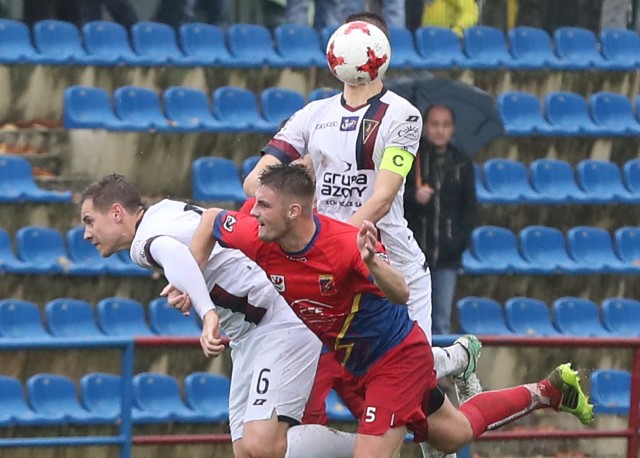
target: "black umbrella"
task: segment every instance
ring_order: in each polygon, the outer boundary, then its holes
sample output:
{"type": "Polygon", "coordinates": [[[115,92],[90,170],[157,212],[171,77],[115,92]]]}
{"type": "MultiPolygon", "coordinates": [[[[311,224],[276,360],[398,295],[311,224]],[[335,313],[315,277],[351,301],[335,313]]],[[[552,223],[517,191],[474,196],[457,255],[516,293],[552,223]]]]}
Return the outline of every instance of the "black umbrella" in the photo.
{"type": "Polygon", "coordinates": [[[452,142],[459,149],[472,159],[482,147],[495,138],[505,135],[502,122],[493,99],[488,93],[474,86],[454,80],[436,78],[430,73],[423,72],[413,76],[387,81],[385,84],[388,88],[409,100],[424,114],[426,109],[433,105],[440,104],[449,106],[454,112],[456,123],[456,127],[452,142]]]}

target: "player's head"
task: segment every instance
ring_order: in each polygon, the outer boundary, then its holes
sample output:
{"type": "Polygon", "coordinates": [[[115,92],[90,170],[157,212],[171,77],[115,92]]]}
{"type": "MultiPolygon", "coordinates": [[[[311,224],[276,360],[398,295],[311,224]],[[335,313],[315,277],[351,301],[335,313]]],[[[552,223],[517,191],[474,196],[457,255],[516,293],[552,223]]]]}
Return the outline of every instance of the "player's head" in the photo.
{"type": "Polygon", "coordinates": [[[135,186],[127,180],[124,176],[114,173],[94,182],[85,189],[81,197],[81,220],[85,227],[84,238],[94,244],[102,256],[108,256],[129,246],[135,233],[135,225],[143,207],[140,194],[135,186]]]}
{"type": "Polygon", "coordinates": [[[389,33],[387,24],[385,20],[379,15],[375,13],[371,12],[360,12],[349,15],[346,19],[345,23],[360,21],[366,22],[373,25],[377,27],[384,33],[389,41],[389,33]]]}
{"type": "Polygon", "coordinates": [[[267,242],[278,241],[290,233],[295,224],[307,218],[312,218],[315,192],[315,183],[307,168],[303,164],[281,165],[268,166],[261,174],[259,180],[259,186],[255,194],[256,202],[250,214],[257,218],[260,224],[259,233],[260,239],[267,242]]]}
{"type": "Polygon", "coordinates": [[[451,140],[455,129],[455,119],[453,111],[449,106],[443,105],[433,105],[426,110],[424,117],[424,132],[428,141],[435,146],[437,150],[445,149],[451,140]]]}

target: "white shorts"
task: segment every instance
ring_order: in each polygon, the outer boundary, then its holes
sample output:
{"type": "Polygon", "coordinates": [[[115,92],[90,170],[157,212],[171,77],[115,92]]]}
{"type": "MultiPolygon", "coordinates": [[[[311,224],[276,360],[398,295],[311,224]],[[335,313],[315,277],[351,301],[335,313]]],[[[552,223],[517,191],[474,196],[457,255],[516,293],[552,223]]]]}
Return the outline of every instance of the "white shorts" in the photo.
{"type": "Polygon", "coordinates": [[[410,274],[403,274],[410,290],[410,296],[407,305],[410,318],[418,323],[425,334],[430,344],[432,340],[432,317],[431,278],[429,270],[421,267],[410,274]]]}
{"type": "Polygon", "coordinates": [[[229,404],[230,429],[232,442],[243,438],[243,427],[245,422],[270,419],[275,411],[280,420],[295,424],[300,423],[315,377],[321,346],[320,340],[301,323],[292,323],[286,329],[265,327],[256,329],[235,345],[231,353],[233,365],[232,371],[229,404]]]}

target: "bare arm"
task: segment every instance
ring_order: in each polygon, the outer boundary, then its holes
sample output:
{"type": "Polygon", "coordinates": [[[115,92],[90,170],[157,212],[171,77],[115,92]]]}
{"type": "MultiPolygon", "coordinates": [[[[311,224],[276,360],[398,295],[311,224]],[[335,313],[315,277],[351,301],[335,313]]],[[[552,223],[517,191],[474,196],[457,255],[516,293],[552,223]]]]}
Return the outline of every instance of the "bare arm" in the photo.
{"type": "Polygon", "coordinates": [[[216,242],[212,234],[213,224],[216,217],[222,210],[217,208],[212,208],[204,211],[199,224],[194,234],[190,244],[189,249],[196,260],[201,270],[205,267],[212,252],[216,242]]]}
{"type": "Polygon", "coordinates": [[[376,178],[372,195],[367,200],[349,219],[348,223],[359,228],[365,220],[371,221],[375,224],[388,213],[395,198],[404,183],[404,177],[394,172],[387,170],[380,170],[376,178]]]}
{"type": "Polygon", "coordinates": [[[246,195],[250,197],[254,196],[255,192],[258,187],[259,183],[259,178],[262,171],[267,167],[273,165],[280,164],[281,162],[278,158],[270,154],[264,154],[251,172],[245,178],[243,185],[244,191],[246,195]]]}

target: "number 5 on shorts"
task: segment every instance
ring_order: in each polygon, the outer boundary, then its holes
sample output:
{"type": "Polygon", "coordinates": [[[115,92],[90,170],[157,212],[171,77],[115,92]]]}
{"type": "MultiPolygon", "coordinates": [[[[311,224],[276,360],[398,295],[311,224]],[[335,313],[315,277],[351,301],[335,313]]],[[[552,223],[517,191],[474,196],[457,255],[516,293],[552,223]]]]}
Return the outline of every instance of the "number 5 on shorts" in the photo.
{"type": "Polygon", "coordinates": [[[376,417],[376,407],[370,406],[366,408],[365,417],[365,422],[367,423],[371,423],[375,421],[376,417]]]}

